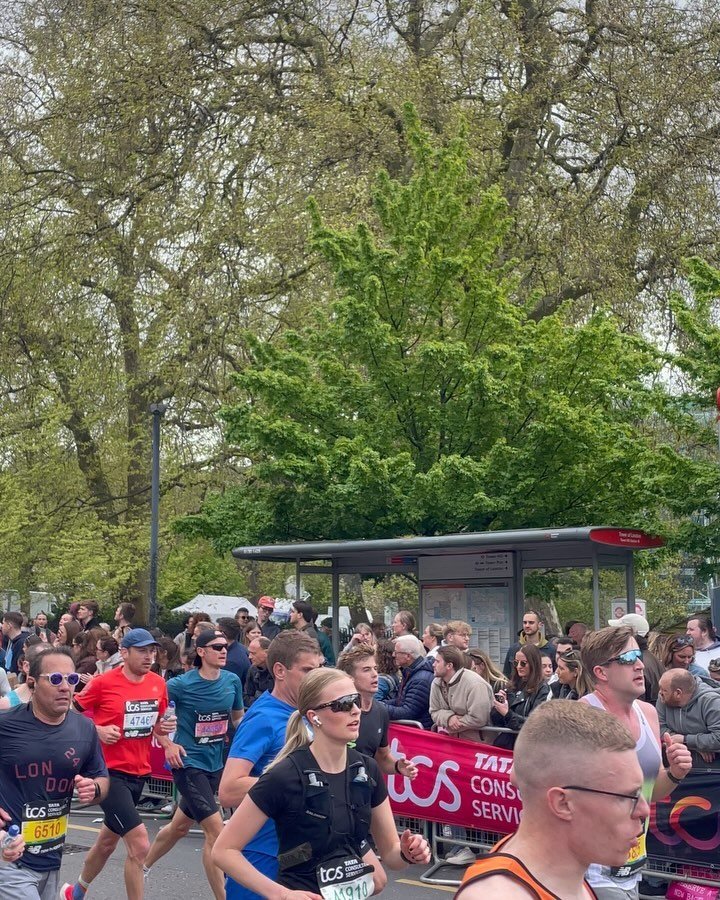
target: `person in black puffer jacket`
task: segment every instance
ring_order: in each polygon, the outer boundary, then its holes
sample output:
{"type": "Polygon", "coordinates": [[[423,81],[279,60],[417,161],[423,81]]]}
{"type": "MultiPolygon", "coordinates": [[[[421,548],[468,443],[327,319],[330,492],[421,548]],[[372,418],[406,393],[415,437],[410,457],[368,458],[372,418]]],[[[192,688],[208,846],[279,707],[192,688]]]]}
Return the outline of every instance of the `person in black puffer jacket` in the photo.
{"type": "MultiPolygon", "coordinates": [[[[515,652],[513,671],[507,691],[498,692],[491,715],[492,724],[500,727],[504,727],[519,731],[533,710],[548,699],[550,689],[543,677],[540,651],[532,644],[526,644],[515,652]]],[[[513,748],[517,735],[502,733],[495,740],[495,745],[509,749],[513,748]]]]}

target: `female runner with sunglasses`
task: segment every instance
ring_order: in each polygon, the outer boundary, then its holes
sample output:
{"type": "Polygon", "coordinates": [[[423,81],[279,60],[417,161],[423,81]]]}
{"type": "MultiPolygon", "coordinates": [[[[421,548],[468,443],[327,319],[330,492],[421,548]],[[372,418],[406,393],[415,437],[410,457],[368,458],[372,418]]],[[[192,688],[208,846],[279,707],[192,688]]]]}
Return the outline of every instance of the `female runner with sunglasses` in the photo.
{"type": "Polygon", "coordinates": [[[398,837],[382,776],[374,760],[347,748],[358,736],[360,721],[360,698],[350,677],[336,670],[318,669],[308,674],[300,685],[297,710],[289,719],[285,746],[242,802],[215,843],[212,860],[231,877],[260,896],[272,900],[343,900],[350,897],[362,899],[382,890],[387,878],[377,857],[366,841],[370,832],[386,866],[398,870],[412,863],[427,863],[431,855],[426,840],[407,831],[398,837]],[[278,833],[280,870],[277,884],[258,872],[243,855],[242,850],[269,817],[274,821],[278,833]],[[314,736],[310,739],[308,722],[314,736]]]}

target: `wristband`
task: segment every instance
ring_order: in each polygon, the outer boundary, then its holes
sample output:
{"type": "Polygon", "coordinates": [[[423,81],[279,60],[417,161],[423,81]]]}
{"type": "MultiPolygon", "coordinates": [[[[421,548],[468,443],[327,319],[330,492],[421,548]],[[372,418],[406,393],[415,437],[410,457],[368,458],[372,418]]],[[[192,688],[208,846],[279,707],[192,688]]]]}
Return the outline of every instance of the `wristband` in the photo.
{"type": "Polygon", "coordinates": [[[399,769],[399,765],[403,758],[399,758],[395,760],[394,769],[397,774],[401,774],[399,769]]]}
{"type": "Polygon", "coordinates": [[[666,769],[666,774],[669,780],[676,785],[680,785],[683,779],[679,779],[671,773],[670,769],[666,769]]]}
{"type": "Polygon", "coordinates": [[[94,787],[95,785],[94,794],[94,800],[98,800],[100,798],[101,794],[101,789],[100,784],[96,781],[94,781],[94,787]]]}
{"type": "Polygon", "coordinates": [[[401,847],[400,851],[400,855],[403,861],[404,860],[407,864],[411,865],[415,864],[414,861],[406,856],[401,847]]]}

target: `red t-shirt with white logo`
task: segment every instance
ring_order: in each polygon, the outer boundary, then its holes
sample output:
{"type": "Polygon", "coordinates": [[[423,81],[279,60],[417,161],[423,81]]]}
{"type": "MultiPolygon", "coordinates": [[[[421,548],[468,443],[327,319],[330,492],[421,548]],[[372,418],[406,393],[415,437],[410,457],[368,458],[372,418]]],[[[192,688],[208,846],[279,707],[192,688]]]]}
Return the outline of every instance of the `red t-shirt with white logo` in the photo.
{"type": "Polygon", "coordinates": [[[75,699],[77,705],[89,714],[97,726],[117,725],[123,735],[116,744],[101,744],[107,767],[135,776],[145,776],[151,771],[150,754],[153,728],[159,717],[163,715],[169,703],[165,681],[158,675],[149,671],[139,682],[131,681],[124,673],[123,665],[94,678],[75,699]]]}

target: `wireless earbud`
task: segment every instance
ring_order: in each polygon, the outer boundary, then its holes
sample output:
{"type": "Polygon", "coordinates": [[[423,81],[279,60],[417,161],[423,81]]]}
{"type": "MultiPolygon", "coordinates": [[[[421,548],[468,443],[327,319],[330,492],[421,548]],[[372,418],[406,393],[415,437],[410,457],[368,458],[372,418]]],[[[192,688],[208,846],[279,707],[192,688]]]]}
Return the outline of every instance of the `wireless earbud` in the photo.
{"type": "Polygon", "coordinates": [[[321,722],[319,718],[317,716],[313,716],[312,720],[313,724],[317,726],[321,726],[321,722]]]}

